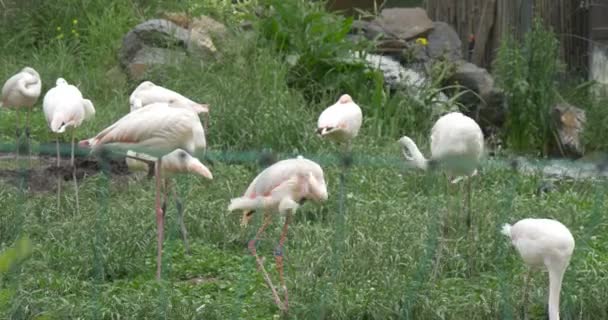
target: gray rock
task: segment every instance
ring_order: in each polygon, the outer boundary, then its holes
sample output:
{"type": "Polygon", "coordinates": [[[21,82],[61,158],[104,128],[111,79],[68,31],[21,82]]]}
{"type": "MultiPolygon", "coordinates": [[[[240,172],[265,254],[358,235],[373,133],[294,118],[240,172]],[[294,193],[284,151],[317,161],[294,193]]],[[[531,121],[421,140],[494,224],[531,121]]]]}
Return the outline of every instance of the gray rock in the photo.
{"type": "Polygon", "coordinates": [[[378,37],[382,38],[384,34],[384,31],[381,26],[377,25],[377,24],[362,20],[354,20],[351,26],[351,33],[356,34],[360,34],[364,35],[367,39],[372,40],[378,37]]]}
{"type": "Polygon", "coordinates": [[[566,103],[560,103],[552,108],[551,115],[558,134],[558,138],[552,149],[553,155],[557,155],[575,158],[581,157],[584,152],[583,145],[581,141],[586,121],[586,116],[585,111],[581,109],[566,103]]]}
{"type": "Polygon", "coordinates": [[[464,94],[459,98],[459,102],[470,108],[470,112],[480,123],[481,127],[496,126],[500,127],[504,123],[506,115],[506,109],[503,92],[495,86],[494,80],[487,70],[479,67],[471,63],[462,61],[458,66],[454,74],[448,81],[451,84],[458,84],[475,93],[475,94],[470,93],[464,94]]]}
{"type": "Polygon", "coordinates": [[[370,23],[381,27],[385,34],[389,37],[398,39],[407,40],[420,36],[426,35],[433,27],[433,23],[429,18],[425,10],[420,8],[389,8],[381,11],[380,15],[370,23]]]}
{"type": "MultiPolygon", "coordinates": [[[[368,54],[364,57],[367,63],[371,68],[379,70],[383,73],[385,84],[394,90],[406,90],[410,96],[421,101],[423,104],[420,93],[429,85],[428,80],[423,74],[412,69],[403,67],[398,61],[391,57],[373,54],[368,54]]],[[[449,99],[443,93],[439,93],[431,102],[431,106],[435,107],[444,103],[449,99]]]]}
{"type": "Polygon", "coordinates": [[[213,55],[217,52],[212,37],[224,37],[227,31],[223,25],[207,17],[203,16],[193,20],[186,26],[185,22],[180,25],[166,19],[155,19],[146,21],[136,26],[124,36],[122,45],[119,51],[119,61],[122,67],[127,71],[130,78],[139,79],[146,71],[150,65],[159,65],[171,63],[177,63],[186,56],[187,51],[204,57],[213,55]]]}
{"type": "Polygon", "coordinates": [[[178,64],[186,58],[186,53],[182,51],[153,47],[143,46],[131,60],[127,67],[129,77],[133,79],[141,79],[151,67],[156,67],[164,65],[178,64]]]}
{"type": "Polygon", "coordinates": [[[436,21],[437,22],[433,22],[433,30],[428,35],[428,54],[434,60],[443,56],[452,61],[462,60],[462,43],[456,31],[448,23],[436,21]]]}

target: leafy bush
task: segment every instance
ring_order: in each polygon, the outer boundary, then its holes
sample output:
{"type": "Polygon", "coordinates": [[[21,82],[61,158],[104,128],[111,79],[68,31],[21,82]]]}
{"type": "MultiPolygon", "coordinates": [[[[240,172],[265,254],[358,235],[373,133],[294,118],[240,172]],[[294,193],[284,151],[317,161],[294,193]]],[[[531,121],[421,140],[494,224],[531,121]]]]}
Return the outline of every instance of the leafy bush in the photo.
{"type": "Polygon", "coordinates": [[[558,58],[559,43],[554,33],[550,30],[544,27],[540,20],[536,19],[531,32],[527,33],[521,46],[512,37],[507,37],[501,44],[494,66],[498,84],[504,89],[509,107],[506,128],[507,144],[516,151],[537,151],[546,156],[550,142],[554,137],[554,129],[551,122],[550,110],[556,98],[556,77],[562,66],[558,58]]]}
{"type": "Polygon", "coordinates": [[[353,83],[370,83],[374,80],[370,73],[365,72],[366,67],[364,61],[355,58],[353,54],[370,46],[369,42],[361,42],[355,43],[347,39],[353,21],[352,17],[347,18],[327,12],[324,6],[324,2],[314,2],[306,0],[285,1],[281,0],[260,0],[262,11],[255,25],[262,37],[270,41],[275,49],[285,60],[290,65],[288,81],[294,87],[304,90],[305,96],[310,99],[317,100],[326,93],[337,95],[347,91],[352,92],[353,83]]]}

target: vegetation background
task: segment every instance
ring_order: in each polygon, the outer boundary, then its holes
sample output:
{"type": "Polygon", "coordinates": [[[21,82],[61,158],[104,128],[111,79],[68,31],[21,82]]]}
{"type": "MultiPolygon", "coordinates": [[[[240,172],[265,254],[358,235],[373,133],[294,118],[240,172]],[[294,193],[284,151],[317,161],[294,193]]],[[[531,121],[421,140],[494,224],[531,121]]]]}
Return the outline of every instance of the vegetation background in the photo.
{"type": "MultiPolygon", "coordinates": [[[[26,65],[34,67],[42,77],[44,94],[60,76],[75,84],[96,104],[96,117],[77,131],[78,138],[90,137],[128,112],[128,96],[138,83],[126,80],[117,70],[117,52],[124,34],[137,24],[168,10],[213,17],[229,26],[230,36],[220,40],[221,60],[201,60],[193,56],[181,65],[155,70],[148,79],[212,106],[208,143],[215,179],[209,183],[190,176],[178,177],[179,192],[185,199],[186,219],[194,254],[185,256],[177,229],[175,206],[170,206],[166,216],[168,232],[163,282],[154,280],[156,244],[152,205],[154,190],[151,181],[129,177],[112,179],[102,174],[86,178],[80,188],[80,214],[76,214],[72,188],[65,188],[61,209],[55,206],[55,192],[32,193],[7,182],[0,189],[0,314],[7,319],[130,319],[157,318],[180,319],[268,319],[281,317],[244,246],[260,223],[260,216],[248,230],[238,228],[239,215],[225,211],[230,198],[240,195],[259,171],[255,151],[272,150],[281,158],[302,154],[323,164],[331,198],[325,205],[305,204],[297,214],[287,242],[287,278],[292,302],[291,319],[523,319],[526,313],[534,320],[546,315],[547,275],[534,272],[528,305],[523,303],[523,263],[499,231],[500,225],[527,217],[557,218],[571,229],[578,244],[563,283],[561,319],[608,319],[608,249],[605,181],[560,181],[552,194],[536,193],[543,180],[542,175],[520,176],[502,161],[515,152],[537,154],[546,140],[546,118],[528,117],[516,123],[535,135],[529,139],[506,136],[510,148],[497,159],[488,159],[473,186],[474,229],[469,234],[464,224],[461,190],[446,187],[442,174],[422,174],[407,170],[400,157],[397,138],[408,133],[428,152],[426,137],[437,115],[427,104],[442,86],[437,76],[418,99],[385,88],[381,74],[352,59],[350,52],[368,50],[374,43],[352,43],[345,40],[352,19],[326,12],[322,3],[299,0],[264,0],[236,3],[220,0],[193,1],[106,0],[0,1],[0,78],[5,79],[26,65]],[[345,190],[339,189],[336,147],[315,137],[314,128],[318,114],[347,91],[364,110],[364,126],[355,144],[356,165],[347,172],[345,190]],[[448,236],[440,238],[441,222],[450,211],[448,236]],[[237,27],[244,19],[253,22],[253,32],[243,32],[237,27]],[[296,63],[287,63],[294,53],[299,57],[296,63]],[[345,211],[339,210],[339,201],[345,201],[345,211]]],[[[605,101],[588,94],[590,84],[571,78],[564,79],[556,61],[548,70],[537,67],[547,60],[519,55],[514,44],[497,60],[497,75],[514,99],[532,98],[519,106],[522,113],[543,108],[560,97],[588,110],[587,150],[603,150],[607,145],[605,101]]],[[[41,114],[41,98],[34,109],[32,136],[36,143],[54,141],[41,114]]],[[[0,110],[0,140],[13,141],[16,112],[0,110]]],[[[258,249],[269,258],[282,225],[277,217],[258,249]]],[[[538,36],[522,45],[552,45],[550,30],[540,30],[538,36]]],[[[433,67],[433,75],[444,75],[451,67],[442,63],[433,67]]],[[[452,100],[446,108],[460,107],[452,100]]]]}

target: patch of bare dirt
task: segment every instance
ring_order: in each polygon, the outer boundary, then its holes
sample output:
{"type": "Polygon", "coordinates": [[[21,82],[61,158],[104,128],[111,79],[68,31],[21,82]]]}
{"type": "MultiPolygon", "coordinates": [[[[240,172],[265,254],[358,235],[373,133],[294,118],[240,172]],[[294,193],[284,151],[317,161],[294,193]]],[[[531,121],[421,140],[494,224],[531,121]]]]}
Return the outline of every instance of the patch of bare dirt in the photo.
{"type": "MultiPolygon", "coordinates": [[[[31,192],[48,192],[56,189],[58,177],[66,181],[73,181],[73,169],[68,160],[63,160],[58,168],[56,164],[56,158],[47,156],[39,156],[34,159],[35,163],[31,169],[27,164],[25,168],[13,169],[0,169],[0,180],[4,181],[17,187],[25,189],[31,192]]],[[[102,161],[97,158],[87,157],[87,158],[75,158],[75,177],[79,182],[88,176],[95,175],[101,172],[104,167],[111,176],[125,176],[130,174],[124,158],[109,159],[102,161]]],[[[7,161],[11,161],[10,156],[3,157],[7,161]]]]}

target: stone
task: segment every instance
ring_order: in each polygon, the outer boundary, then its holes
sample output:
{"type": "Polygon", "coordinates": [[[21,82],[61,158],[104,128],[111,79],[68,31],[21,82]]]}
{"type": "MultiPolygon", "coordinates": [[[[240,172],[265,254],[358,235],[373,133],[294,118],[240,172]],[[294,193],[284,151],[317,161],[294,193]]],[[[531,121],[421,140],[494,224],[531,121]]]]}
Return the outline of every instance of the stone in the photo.
{"type": "MultiPolygon", "coordinates": [[[[409,68],[406,68],[400,64],[400,62],[389,56],[385,56],[373,54],[367,54],[365,57],[366,62],[370,68],[381,71],[383,75],[385,83],[391,90],[405,90],[408,94],[417,99],[421,100],[420,92],[428,85],[428,79],[421,73],[409,68]]],[[[444,93],[440,93],[431,99],[430,103],[433,108],[438,107],[448,100],[444,93]]]]}
{"type": "Polygon", "coordinates": [[[456,31],[448,23],[437,21],[433,23],[433,30],[429,33],[427,38],[428,42],[428,54],[433,59],[444,57],[451,61],[462,60],[463,57],[462,52],[462,43],[456,31]]]}
{"type": "Polygon", "coordinates": [[[468,62],[460,61],[455,72],[449,80],[448,78],[448,84],[458,84],[474,93],[466,93],[460,96],[459,101],[471,110],[468,114],[478,121],[481,127],[484,128],[495,126],[501,127],[506,119],[506,106],[503,91],[496,87],[494,79],[487,70],[468,62]]]}
{"type": "Polygon", "coordinates": [[[142,79],[151,67],[166,65],[178,64],[186,58],[185,52],[162,48],[144,46],[141,50],[138,51],[129,64],[127,68],[128,73],[131,79],[142,79]]]}
{"type": "Polygon", "coordinates": [[[179,13],[165,13],[164,16],[168,19],[154,19],[146,21],[136,26],[125,35],[119,53],[119,61],[121,65],[132,79],[139,79],[148,70],[150,65],[158,65],[178,63],[186,57],[186,52],[193,53],[202,57],[216,57],[217,50],[214,39],[221,39],[227,35],[227,30],[224,25],[206,16],[190,19],[187,15],[179,13]]]}
{"type": "Polygon", "coordinates": [[[393,38],[407,40],[425,35],[433,29],[433,23],[429,18],[425,10],[420,8],[389,8],[387,9],[383,9],[378,17],[370,23],[381,27],[383,31],[389,38],[393,38]]]}
{"type": "Polygon", "coordinates": [[[552,149],[552,154],[573,158],[577,158],[582,156],[584,152],[583,144],[581,140],[586,122],[586,116],[585,111],[581,109],[566,103],[559,103],[551,109],[552,120],[557,131],[557,138],[552,149]]]}
{"type": "Polygon", "coordinates": [[[381,26],[377,25],[377,24],[362,20],[354,20],[351,26],[351,34],[361,34],[365,36],[369,40],[373,40],[377,38],[382,38],[384,35],[384,31],[381,26]]]}

